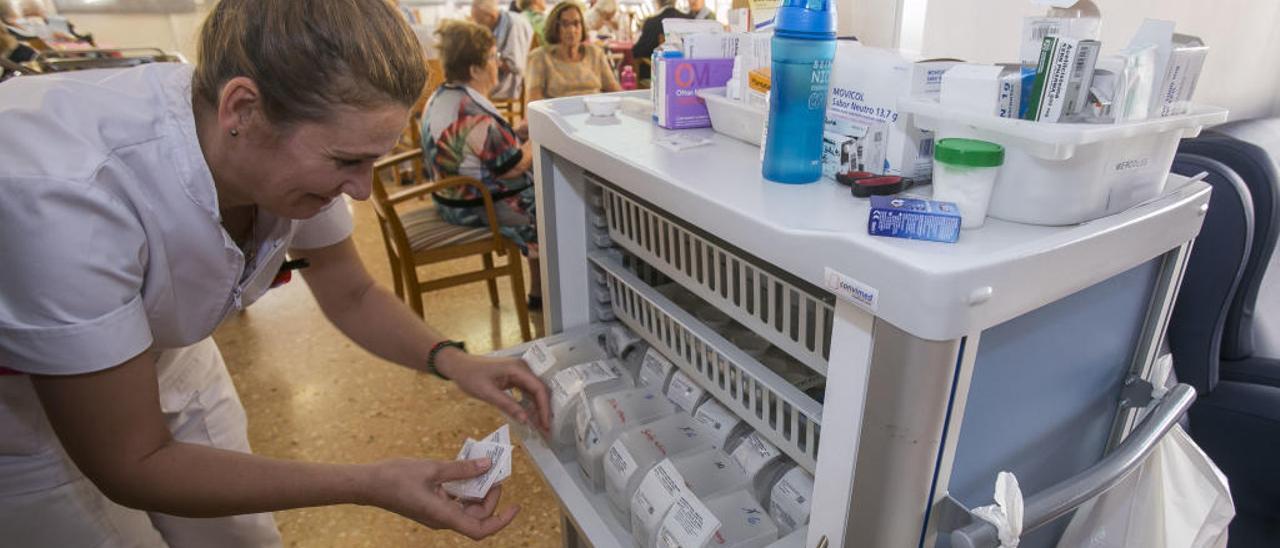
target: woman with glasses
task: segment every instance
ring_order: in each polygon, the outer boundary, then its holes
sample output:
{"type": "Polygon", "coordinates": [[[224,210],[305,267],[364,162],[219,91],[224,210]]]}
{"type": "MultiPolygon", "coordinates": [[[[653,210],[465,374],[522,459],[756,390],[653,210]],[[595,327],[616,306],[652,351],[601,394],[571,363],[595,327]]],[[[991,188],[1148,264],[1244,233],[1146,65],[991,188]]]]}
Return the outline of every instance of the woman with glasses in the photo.
{"type": "MultiPolygon", "coordinates": [[[[500,58],[492,32],[476,23],[464,21],[446,21],[437,32],[446,81],[429,100],[422,119],[422,136],[424,163],[433,179],[459,175],[472,177],[485,183],[491,194],[501,232],[519,246],[530,262],[531,278],[530,309],[538,309],[541,305],[534,190],[531,166],[533,158],[526,127],[513,128],[487,99],[499,82],[500,58]]],[[[439,213],[445,221],[462,226],[484,227],[488,223],[481,194],[471,186],[460,186],[443,190],[433,196],[439,213]]]]}
{"type": "Polygon", "coordinates": [[[528,72],[526,76],[528,100],[617,91],[621,89],[608,62],[605,52],[597,46],[586,42],[583,7],[575,1],[567,0],[557,4],[546,18],[546,44],[530,55],[528,72]]]}

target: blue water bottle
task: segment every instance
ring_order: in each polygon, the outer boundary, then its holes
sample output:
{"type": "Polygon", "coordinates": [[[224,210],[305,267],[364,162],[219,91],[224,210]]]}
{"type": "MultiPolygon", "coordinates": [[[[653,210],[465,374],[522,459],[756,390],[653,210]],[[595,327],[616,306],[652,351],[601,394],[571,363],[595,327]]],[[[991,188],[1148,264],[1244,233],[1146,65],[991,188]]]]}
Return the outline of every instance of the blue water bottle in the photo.
{"type": "Polygon", "coordinates": [[[836,47],[834,6],[832,0],[784,0],[777,13],[775,29],[771,44],[772,66],[768,128],[764,147],[763,176],[770,181],[793,184],[812,183],[821,177],[822,140],[830,71],[836,47]]]}

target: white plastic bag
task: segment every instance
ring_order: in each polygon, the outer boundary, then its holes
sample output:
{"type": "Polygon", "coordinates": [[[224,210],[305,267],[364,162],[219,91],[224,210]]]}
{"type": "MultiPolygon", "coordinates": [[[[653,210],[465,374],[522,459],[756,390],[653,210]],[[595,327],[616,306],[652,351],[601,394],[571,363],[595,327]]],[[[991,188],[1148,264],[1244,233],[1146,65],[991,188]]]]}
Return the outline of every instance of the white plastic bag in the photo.
{"type": "Polygon", "coordinates": [[[1139,547],[1189,548],[1221,548],[1227,546],[1228,526],[1235,513],[1226,478],[1180,426],[1175,424],[1143,465],[1114,488],[1079,508],[1058,544],[1058,548],[1110,548],[1139,547]]]}
{"type": "Polygon", "coordinates": [[[999,541],[998,548],[1017,548],[1020,542],[1023,526],[1024,502],[1018,481],[1012,472],[1002,471],[997,476],[993,498],[995,504],[977,508],[972,511],[974,516],[992,524],[997,528],[999,541]]]}

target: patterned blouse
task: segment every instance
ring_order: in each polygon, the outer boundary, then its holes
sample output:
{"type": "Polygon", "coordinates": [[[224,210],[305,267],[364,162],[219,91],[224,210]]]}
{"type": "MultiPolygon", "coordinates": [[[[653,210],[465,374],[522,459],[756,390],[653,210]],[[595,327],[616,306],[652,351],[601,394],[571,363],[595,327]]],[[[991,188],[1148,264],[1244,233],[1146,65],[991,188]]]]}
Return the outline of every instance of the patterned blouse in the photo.
{"type": "Polygon", "coordinates": [[[604,51],[594,44],[583,44],[584,54],[581,60],[574,62],[566,61],[558,57],[561,44],[542,46],[530,54],[526,77],[527,89],[541,89],[544,97],[551,98],[599,93],[607,89],[617,89],[617,82],[604,51]]]}
{"type": "MultiPolygon", "coordinates": [[[[512,179],[499,179],[499,175],[508,171],[522,160],[521,143],[513,129],[486,98],[466,87],[448,84],[440,87],[429,101],[423,116],[422,133],[425,162],[432,180],[457,175],[473,177],[485,183],[494,195],[520,189],[532,184],[530,171],[512,179]]],[[[472,187],[460,186],[447,189],[439,193],[440,197],[453,200],[472,200],[481,198],[479,192],[472,187]]]]}

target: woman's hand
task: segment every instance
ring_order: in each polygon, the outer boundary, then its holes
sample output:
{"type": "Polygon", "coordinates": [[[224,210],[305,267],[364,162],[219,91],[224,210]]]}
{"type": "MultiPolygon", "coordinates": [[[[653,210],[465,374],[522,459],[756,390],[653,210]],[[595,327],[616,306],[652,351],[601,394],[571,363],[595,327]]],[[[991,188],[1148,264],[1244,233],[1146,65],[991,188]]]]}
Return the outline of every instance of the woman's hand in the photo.
{"type": "Polygon", "coordinates": [[[448,481],[468,479],[484,473],[490,466],[488,459],[461,461],[440,461],[399,459],[372,464],[368,498],[370,504],[396,513],[433,529],[451,529],[475,540],[483,539],[505,528],[516,517],[519,507],[509,507],[498,514],[494,513],[501,495],[501,486],[494,486],[482,501],[472,502],[455,499],[448,495],[441,485],[448,481]]]}
{"type": "Polygon", "coordinates": [[[523,119],[513,127],[515,133],[520,139],[522,143],[527,142],[529,138],[528,128],[528,124],[527,120],[523,119]]]}
{"type": "Polygon", "coordinates": [[[437,354],[438,370],[453,381],[462,391],[472,397],[490,404],[517,421],[534,427],[546,433],[550,431],[551,414],[547,387],[528,367],[522,359],[473,356],[454,348],[448,348],[437,354]],[[508,390],[513,388],[520,389],[526,401],[534,402],[534,410],[527,409],[514,399],[508,390]]]}

